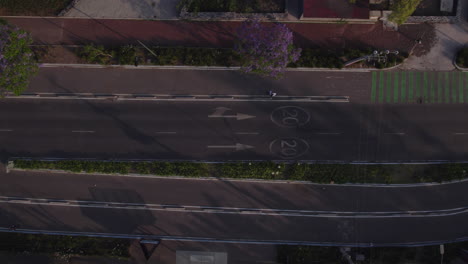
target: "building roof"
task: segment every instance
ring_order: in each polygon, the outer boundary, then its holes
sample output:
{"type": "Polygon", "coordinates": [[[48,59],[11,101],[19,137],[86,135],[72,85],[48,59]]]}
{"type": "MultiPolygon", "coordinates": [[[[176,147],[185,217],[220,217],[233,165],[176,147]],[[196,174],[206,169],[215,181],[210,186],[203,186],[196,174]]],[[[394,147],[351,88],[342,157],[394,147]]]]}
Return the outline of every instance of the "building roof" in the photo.
{"type": "Polygon", "coordinates": [[[303,11],[303,18],[336,18],[369,19],[369,0],[356,0],[356,3],[354,4],[349,3],[349,0],[304,0],[303,11]]]}

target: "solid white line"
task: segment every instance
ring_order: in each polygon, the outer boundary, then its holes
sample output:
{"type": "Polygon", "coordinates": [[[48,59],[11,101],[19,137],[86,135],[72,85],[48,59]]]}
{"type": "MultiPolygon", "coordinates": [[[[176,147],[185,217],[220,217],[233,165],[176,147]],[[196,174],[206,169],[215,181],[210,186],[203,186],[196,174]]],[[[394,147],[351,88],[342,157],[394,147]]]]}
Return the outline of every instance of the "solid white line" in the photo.
{"type": "Polygon", "coordinates": [[[14,130],[8,129],[0,129],[0,132],[11,132],[14,130]]]}
{"type": "Polygon", "coordinates": [[[171,132],[159,131],[161,132],[156,132],[156,134],[177,134],[177,132],[171,132]]]}
{"type": "Polygon", "coordinates": [[[95,131],[89,131],[79,130],[75,130],[71,132],[74,133],[95,133],[95,131]]]}
{"type": "Polygon", "coordinates": [[[110,202],[75,200],[51,200],[36,198],[21,198],[21,200],[15,200],[17,197],[0,196],[0,203],[10,203],[32,205],[47,205],[54,206],[77,207],[98,208],[107,209],[142,210],[155,211],[182,212],[193,213],[232,214],[240,215],[244,214],[253,215],[286,216],[290,217],[335,218],[394,218],[433,217],[439,217],[463,214],[468,213],[468,207],[463,207],[429,211],[425,210],[417,211],[377,211],[373,212],[335,211],[324,211],[302,210],[259,208],[218,207],[200,206],[173,205],[155,204],[133,203],[110,202]]]}
{"type": "Polygon", "coordinates": [[[237,132],[234,134],[243,135],[257,135],[260,133],[258,132],[237,132]]]}

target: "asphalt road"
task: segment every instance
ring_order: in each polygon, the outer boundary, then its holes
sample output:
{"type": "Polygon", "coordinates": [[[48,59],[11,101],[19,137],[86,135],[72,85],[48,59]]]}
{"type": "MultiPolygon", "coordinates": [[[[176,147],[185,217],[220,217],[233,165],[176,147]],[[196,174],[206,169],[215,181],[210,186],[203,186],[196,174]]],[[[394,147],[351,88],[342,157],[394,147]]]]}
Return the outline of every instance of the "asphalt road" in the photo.
{"type": "Polygon", "coordinates": [[[324,243],[342,245],[377,245],[432,243],[468,238],[468,230],[465,224],[468,216],[466,212],[466,195],[462,195],[467,183],[399,188],[389,187],[355,187],[270,183],[258,183],[142,178],[126,177],[35,173],[14,171],[3,175],[0,190],[0,228],[17,224],[20,230],[30,230],[81,232],[133,235],[171,236],[249,241],[324,243]],[[273,210],[280,210],[287,213],[279,214],[273,210]],[[309,215],[305,211],[315,211],[309,215]]]}
{"type": "Polygon", "coordinates": [[[271,101],[265,102],[193,102],[77,101],[4,99],[0,105],[0,140],[2,156],[99,158],[229,160],[310,160],[343,161],[415,161],[466,160],[466,150],[468,146],[468,125],[465,121],[468,109],[462,105],[449,104],[433,105],[382,105],[338,103],[288,103],[271,101]]]}

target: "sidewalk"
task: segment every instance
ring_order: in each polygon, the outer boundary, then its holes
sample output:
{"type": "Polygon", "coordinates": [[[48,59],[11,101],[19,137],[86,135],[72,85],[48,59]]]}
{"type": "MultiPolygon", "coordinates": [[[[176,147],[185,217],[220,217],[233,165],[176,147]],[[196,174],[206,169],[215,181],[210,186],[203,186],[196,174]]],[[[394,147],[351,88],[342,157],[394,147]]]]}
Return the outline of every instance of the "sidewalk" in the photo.
{"type": "MultiPolygon", "coordinates": [[[[9,22],[31,32],[36,44],[62,44],[67,45],[93,43],[107,45],[130,44],[138,45],[137,39],[148,45],[157,45],[164,46],[175,45],[231,48],[234,42],[236,29],[241,24],[237,22],[219,22],[157,21],[129,20],[57,18],[19,18],[7,17],[9,22]]],[[[414,40],[419,38],[421,33],[428,31],[424,36],[431,36],[433,28],[422,25],[406,25],[401,27],[400,32],[390,31],[385,31],[381,23],[371,24],[324,24],[302,23],[288,23],[287,25],[294,33],[294,43],[300,47],[318,47],[330,49],[373,47],[379,49],[388,49],[408,52],[414,47],[414,40]]]]}
{"type": "Polygon", "coordinates": [[[459,5],[458,9],[459,15],[459,22],[455,24],[434,24],[429,26],[434,27],[435,35],[431,38],[423,37],[421,48],[425,49],[427,52],[420,54],[415,51],[415,56],[411,57],[402,65],[401,69],[410,70],[442,70],[446,71],[455,69],[453,62],[459,49],[468,44],[468,0],[459,0],[459,5]]]}

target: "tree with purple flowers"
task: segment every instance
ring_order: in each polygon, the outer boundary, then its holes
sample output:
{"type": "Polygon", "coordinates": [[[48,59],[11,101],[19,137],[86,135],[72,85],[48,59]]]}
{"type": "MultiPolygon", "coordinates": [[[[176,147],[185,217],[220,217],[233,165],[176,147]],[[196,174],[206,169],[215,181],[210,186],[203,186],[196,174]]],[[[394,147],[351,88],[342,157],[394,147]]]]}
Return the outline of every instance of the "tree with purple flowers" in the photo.
{"type": "Polygon", "coordinates": [[[35,61],[33,53],[29,45],[32,44],[32,39],[27,32],[5,22],[0,21],[0,96],[4,96],[6,92],[11,92],[16,95],[21,94],[28,86],[30,77],[32,77],[37,71],[38,67],[35,61]]]}
{"type": "Polygon", "coordinates": [[[275,79],[281,78],[288,64],[296,61],[300,58],[301,49],[294,48],[293,41],[293,33],[283,24],[276,23],[268,25],[262,24],[257,20],[247,20],[242,23],[237,32],[238,40],[235,47],[236,52],[240,55],[241,61],[241,71],[245,73],[252,73],[267,77],[271,77],[275,79]]]}

